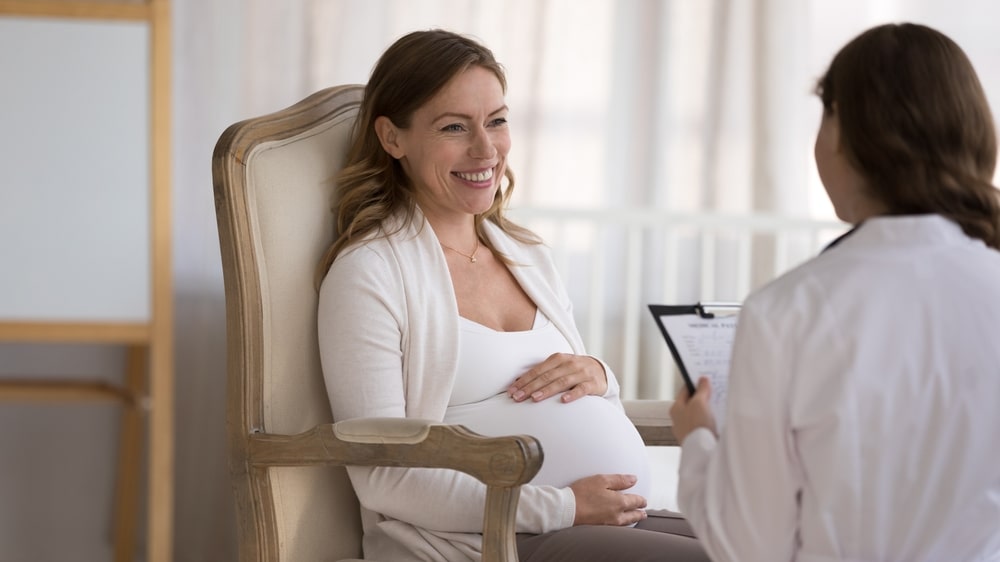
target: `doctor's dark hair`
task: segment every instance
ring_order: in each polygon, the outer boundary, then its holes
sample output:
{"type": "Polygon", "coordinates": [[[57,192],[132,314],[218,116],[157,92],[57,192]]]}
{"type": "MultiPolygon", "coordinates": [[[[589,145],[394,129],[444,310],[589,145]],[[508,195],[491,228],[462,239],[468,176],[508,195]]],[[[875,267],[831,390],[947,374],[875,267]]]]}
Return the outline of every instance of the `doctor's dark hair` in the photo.
{"type": "MultiPolygon", "coordinates": [[[[428,102],[456,76],[473,67],[480,67],[493,72],[505,93],[507,88],[505,72],[491,50],[472,39],[449,31],[435,29],[410,33],[398,39],[379,58],[365,88],[345,166],[336,179],[337,190],[332,209],[335,216],[335,240],[321,260],[316,273],[317,288],[337,255],[352,244],[381,229],[387,219],[402,211],[406,218],[401,227],[413,220],[416,207],[413,188],[400,163],[383,149],[375,130],[375,120],[383,115],[401,129],[409,129],[414,112],[428,102]]],[[[513,192],[514,177],[508,165],[505,173],[506,185],[499,188],[490,208],[474,220],[482,242],[502,260],[507,261],[492,245],[482,231],[482,220],[490,220],[515,239],[528,243],[536,243],[540,240],[529,231],[510,222],[504,216],[504,209],[513,192]]]]}
{"type": "Polygon", "coordinates": [[[997,155],[996,131],[990,107],[974,68],[962,49],[944,34],[923,25],[906,23],[881,25],[865,31],[840,50],[815,88],[827,114],[838,115],[842,149],[851,165],[863,175],[870,194],[887,207],[889,215],[938,213],[958,223],[967,235],[983,240],[987,245],[1000,250],[1000,193],[992,183],[997,155]]]}

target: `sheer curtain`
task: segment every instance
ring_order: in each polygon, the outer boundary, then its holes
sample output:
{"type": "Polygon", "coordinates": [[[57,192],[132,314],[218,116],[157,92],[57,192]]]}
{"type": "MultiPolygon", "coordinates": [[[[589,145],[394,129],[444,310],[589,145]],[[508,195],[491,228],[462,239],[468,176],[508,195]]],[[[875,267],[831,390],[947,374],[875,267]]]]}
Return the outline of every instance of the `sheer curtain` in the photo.
{"type": "MultiPolygon", "coordinates": [[[[513,149],[509,160],[518,177],[515,206],[613,210],[648,209],[676,212],[768,213],[785,217],[833,218],[812,164],[812,138],[821,108],[810,91],[837,47],[872,24],[903,19],[928,23],[952,35],[969,53],[998,109],[1000,48],[989,26],[1000,10],[987,0],[956,0],[944,6],[934,0],[701,0],[281,0],[175,0],[175,235],[178,411],[176,559],[185,562],[235,560],[235,522],[226,465],[224,422],[224,306],[209,164],[213,143],[229,123],[287,106],[317,89],[337,83],[363,83],[380,52],[398,36],[415,29],[440,27],[474,35],[490,46],[508,71],[513,149]]],[[[592,241],[583,233],[559,242],[578,245],[583,254],[592,241]]],[[[743,297],[720,273],[720,296],[743,297]]],[[[610,344],[604,348],[614,369],[622,359],[610,344]]],[[[753,283],[766,282],[771,270],[764,263],[753,283]]],[[[583,279],[566,278],[575,300],[583,279]]],[[[582,319],[589,313],[585,299],[575,304],[582,319]]]]}

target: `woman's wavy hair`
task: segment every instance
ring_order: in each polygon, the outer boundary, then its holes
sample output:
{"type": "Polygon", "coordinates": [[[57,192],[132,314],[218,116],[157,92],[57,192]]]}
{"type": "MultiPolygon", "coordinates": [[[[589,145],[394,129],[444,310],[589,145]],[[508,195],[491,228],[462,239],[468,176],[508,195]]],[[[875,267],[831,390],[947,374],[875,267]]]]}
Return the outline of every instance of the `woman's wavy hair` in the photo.
{"type": "Polygon", "coordinates": [[[865,31],[840,50],[815,88],[828,114],[838,114],[842,147],[849,161],[865,178],[868,190],[892,215],[937,213],[957,222],[968,236],[983,240],[989,246],[1000,250],[1000,193],[992,183],[997,155],[996,131],[990,107],[974,68],[962,49],[944,34],[923,25],[906,23],[881,25],[865,31]]]}
{"type": "MultiPolygon", "coordinates": [[[[335,218],[334,241],[322,258],[316,273],[316,286],[320,284],[336,257],[350,245],[385,227],[388,218],[400,212],[406,213],[401,229],[413,221],[416,205],[413,188],[399,161],[384,151],[375,130],[375,119],[385,115],[399,128],[408,129],[415,111],[431,99],[453,78],[471,67],[481,67],[493,72],[505,93],[507,86],[504,69],[488,48],[470,38],[445,30],[428,30],[409,33],[396,41],[380,57],[365,88],[345,166],[336,178],[337,191],[332,208],[335,218]]],[[[527,243],[538,243],[539,239],[530,231],[507,220],[503,213],[514,189],[514,175],[508,166],[505,173],[506,185],[499,188],[491,207],[474,221],[483,243],[508,263],[508,258],[499,254],[482,232],[482,221],[489,220],[515,239],[527,243]]]]}

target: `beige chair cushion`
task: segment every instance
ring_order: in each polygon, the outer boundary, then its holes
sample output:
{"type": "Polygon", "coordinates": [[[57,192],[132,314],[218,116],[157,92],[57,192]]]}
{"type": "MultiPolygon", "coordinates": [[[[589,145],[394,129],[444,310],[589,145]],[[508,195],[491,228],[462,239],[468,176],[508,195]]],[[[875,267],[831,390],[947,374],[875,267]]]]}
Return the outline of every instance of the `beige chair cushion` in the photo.
{"type": "MultiPolygon", "coordinates": [[[[272,343],[263,350],[263,428],[267,433],[295,434],[332,420],[319,362],[316,323],[317,295],[312,283],[312,273],[331,240],[334,225],[330,208],[334,176],[342,165],[356,109],[288,139],[259,145],[247,155],[251,202],[260,221],[255,237],[259,241],[262,259],[258,265],[264,287],[264,340],[272,343]]],[[[281,561],[298,562],[335,559],[361,555],[361,528],[358,503],[343,468],[335,467],[271,468],[281,561]]]]}

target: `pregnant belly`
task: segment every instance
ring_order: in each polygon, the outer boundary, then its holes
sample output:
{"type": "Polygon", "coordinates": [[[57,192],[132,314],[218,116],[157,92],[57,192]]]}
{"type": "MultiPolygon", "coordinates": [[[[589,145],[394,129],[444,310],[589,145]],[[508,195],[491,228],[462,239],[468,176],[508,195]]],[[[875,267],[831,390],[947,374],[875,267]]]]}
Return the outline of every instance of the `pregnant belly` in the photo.
{"type": "Polygon", "coordinates": [[[564,487],[581,478],[597,474],[635,474],[638,479],[636,485],[626,491],[648,497],[651,489],[648,460],[642,440],[634,426],[621,410],[601,397],[588,396],[567,404],[552,398],[536,403],[531,401],[515,402],[504,393],[484,401],[449,408],[444,421],[448,423],[461,424],[478,433],[489,436],[524,434],[536,437],[541,443],[544,454],[543,466],[531,483],[538,485],[549,485],[564,487]]]}

